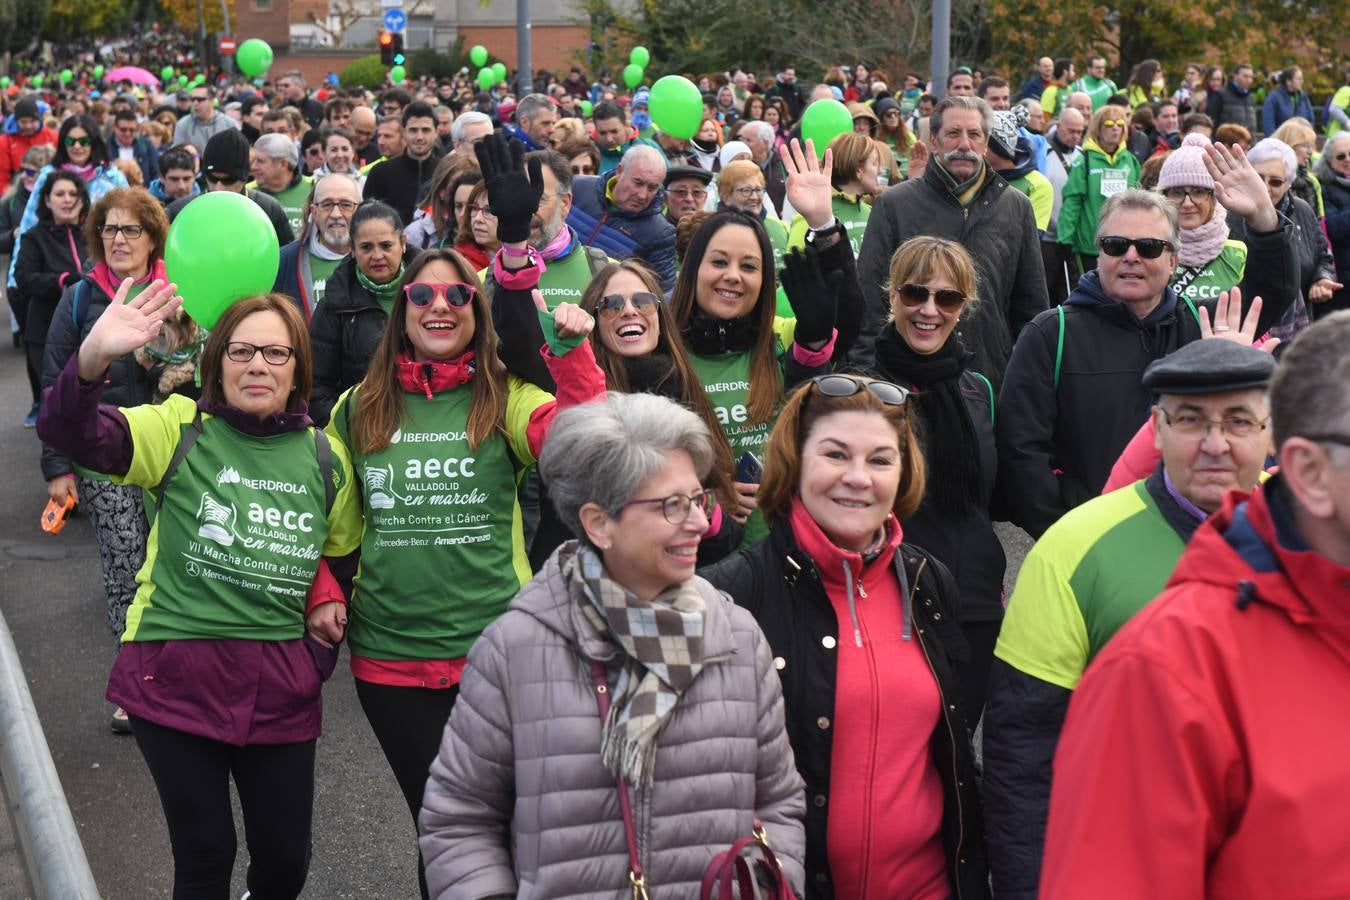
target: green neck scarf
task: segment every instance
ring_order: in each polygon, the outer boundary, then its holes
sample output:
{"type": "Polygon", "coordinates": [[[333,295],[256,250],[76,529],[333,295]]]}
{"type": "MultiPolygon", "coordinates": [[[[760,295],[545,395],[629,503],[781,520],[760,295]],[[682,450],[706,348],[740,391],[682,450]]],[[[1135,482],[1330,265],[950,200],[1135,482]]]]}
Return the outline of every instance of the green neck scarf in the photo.
{"type": "Polygon", "coordinates": [[[973,177],[963,182],[957,182],[954,177],[938,159],[932,161],[938,175],[951,193],[963,207],[968,207],[974,200],[985,180],[986,168],[983,160],[973,177]]]}
{"type": "Polygon", "coordinates": [[[360,270],[359,266],[355,267],[358,283],[373,295],[387,313],[391,310],[400,283],[405,271],[405,267],[401,261],[399,270],[391,280],[384,284],[377,284],[371,280],[360,270]]]}

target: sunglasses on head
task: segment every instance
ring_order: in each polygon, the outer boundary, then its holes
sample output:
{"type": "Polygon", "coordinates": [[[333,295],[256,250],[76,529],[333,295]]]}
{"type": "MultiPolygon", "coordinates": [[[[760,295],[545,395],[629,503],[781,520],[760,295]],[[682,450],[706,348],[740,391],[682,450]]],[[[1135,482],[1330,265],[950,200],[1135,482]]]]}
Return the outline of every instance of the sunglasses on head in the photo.
{"type": "Polygon", "coordinates": [[[907,307],[913,308],[923,306],[931,296],[938,307],[948,311],[954,311],[958,309],[965,303],[967,298],[959,291],[952,289],[931,290],[925,285],[914,283],[906,283],[897,288],[897,294],[902,303],[907,307]]]}
{"type": "Polygon", "coordinates": [[[1172,249],[1170,243],[1166,240],[1154,238],[1133,239],[1117,236],[1105,236],[1098,241],[1098,248],[1106,255],[1112,257],[1120,257],[1126,254],[1131,246],[1135,248],[1139,256],[1145,259],[1156,259],[1166,250],[1172,249]]]}
{"type": "Polygon", "coordinates": [[[639,314],[654,315],[662,299],[651,292],[635,292],[630,296],[619,294],[613,294],[604,296],[598,301],[596,309],[598,316],[604,318],[609,318],[621,315],[627,303],[631,301],[634,308],[639,314]]]}
{"type": "Polygon", "coordinates": [[[453,283],[449,284],[439,283],[413,282],[404,285],[403,290],[409,302],[415,307],[424,308],[431,305],[438,296],[444,298],[450,306],[460,308],[470,304],[476,293],[474,286],[462,283],[453,283]]]}
{"type": "Polygon", "coordinates": [[[873,380],[866,380],[843,374],[827,374],[812,378],[810,382],[818,392],[824,396],[835,398],[846,398],[866,390],[883,403],[890,406],[904,406],[910,391],[905,388],[889,382],[873,380]]]}
{"type": "Polygon", "coordinates": [[[81,137],[71,137],[69,136],[63,139],[63,143],[67,147],[77,146],[88,147],[92,145],[92,140],[89,136],[81,137]]]}

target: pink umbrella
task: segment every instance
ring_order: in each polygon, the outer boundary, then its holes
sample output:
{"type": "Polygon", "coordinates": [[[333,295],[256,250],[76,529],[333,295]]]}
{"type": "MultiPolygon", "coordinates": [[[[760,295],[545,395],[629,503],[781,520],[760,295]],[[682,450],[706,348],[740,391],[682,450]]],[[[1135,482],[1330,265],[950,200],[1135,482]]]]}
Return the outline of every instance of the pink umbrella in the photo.
{"type": "Polygon", "coordinates": [[[104,81],[113,84],[125,81],[148,86],[158,86],[160,82],[158,78],[144,68],[129,65],[116,68],[105,73],[104,81]]]}

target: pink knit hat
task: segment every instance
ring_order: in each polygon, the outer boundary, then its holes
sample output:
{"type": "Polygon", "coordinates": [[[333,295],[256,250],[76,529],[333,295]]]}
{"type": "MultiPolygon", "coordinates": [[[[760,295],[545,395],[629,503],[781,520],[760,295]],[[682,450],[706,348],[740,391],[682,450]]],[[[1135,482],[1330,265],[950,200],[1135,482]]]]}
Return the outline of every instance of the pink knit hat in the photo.
{"type": "Polygon", "coordinates": [[[1206,137],[1197,133],[1192,133],[1184,138],[1180,147],[1167,156],[1163,164],[1157,186],[1160,191],[1175,187],[1200,187],[1213,190],[1214,181],[1204,163],[1205,149],[1212,142],[1206,137]]]}

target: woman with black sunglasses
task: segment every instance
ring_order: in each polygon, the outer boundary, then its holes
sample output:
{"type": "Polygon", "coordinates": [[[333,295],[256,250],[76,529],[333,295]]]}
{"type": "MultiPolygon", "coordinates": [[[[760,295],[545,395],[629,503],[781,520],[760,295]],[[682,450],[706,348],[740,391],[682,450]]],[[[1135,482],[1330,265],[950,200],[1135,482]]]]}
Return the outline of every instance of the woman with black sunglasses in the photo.
{"type": "Polygon", "coordinates": [[[968,653],[960,625],[959,590],[944,564],[907,540],[908,522],[925,497],[926,467],[913,424],[910,392],[900,384],[828,373],[811,379],[787,399],[768,442],[758,505],[770,529],[768,539],[699,574],[751,612],[767,636],[783,689],[789,736],[798,770],[806,783],[806,898],[816,900],[837,897],[989,897],[972,750],[966,727],[959,678],[968,653]]]}
{"type": "MultiPolygon", "coordinates": [[[[349,639],[358,698],[405,797],[415,826],[428,770],[459,691],[459,681],[470,646],[530,578],[516,484],[521,471],[535,462],[556,409],[605,395],[604,378],[585,339],[594,321],[575,304],[561,304],[549,314],[539,293],[499,280],[494,302],[532,300],[545,323],[546,362],[558,385],[558,398],[507,373],[497,354],[498,339],[487,298],[472,266],[456,251],[428,250],[411,260],[391,299],[386,328],[360,384],[340,397],[327,427],[334,442],[349,449],[363,502],[351,525],[363,531],[359,562],[337,567],[337,580],[316,600],[314,614],[330,640],[349,639]]],[[[419,883],[426,898],[425,878],[419,863],[419,883]]]]}
{"type": "Polygon", "coordinates": [[[950,569],[959,589],[962,628],[972,651],[969,663],[961,668],[961,687],[968,727],[973,731],[983,710],[986,683],[1003,612],[1002,592],[1006,558],[990,517],[997,471],[994,391],[988,379],[972,369],[973,355],[963,344],[957,329],[976,304],[977,277],[973,261],[961,244],[935,237],[918,237],[905,242],[892,257],[888,276],[892,318],[876,339],[876,374],[910,389],[909,408],[918,426],[927,470],[927,484],[920,507],[905,519],[906,538],[928,550],[950,569]]]}

